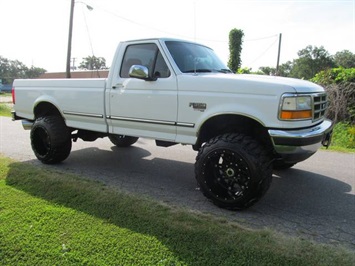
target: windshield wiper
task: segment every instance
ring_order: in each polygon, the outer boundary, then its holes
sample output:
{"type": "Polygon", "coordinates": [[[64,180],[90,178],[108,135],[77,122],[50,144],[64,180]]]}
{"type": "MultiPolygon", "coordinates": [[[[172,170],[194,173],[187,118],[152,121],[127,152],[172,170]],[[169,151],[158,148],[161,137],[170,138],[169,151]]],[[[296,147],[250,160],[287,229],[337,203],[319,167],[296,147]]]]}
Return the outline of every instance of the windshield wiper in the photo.
{"type": "Polygon", "coordinates": [[[193,69],[185,71],[182,73],[199,73],[208,72],[212,72],[212,70],[210,69],[193,69]]]}
{"type": "Polygon", "coordinates": [[[184,73],[204,73],[202,72],[208,73],[212,72],[227,73],[231,73],[233,72],[229,69],[195,69],[197,70],[192,69],[190,70],[184,71],[184,73]]]}
{"type": "Polygon", "coordinates": [[[224,73],[231,73],[233,72],[229,69],[219,69],[221,70],[217,70],[217,72],[224,73]]]}

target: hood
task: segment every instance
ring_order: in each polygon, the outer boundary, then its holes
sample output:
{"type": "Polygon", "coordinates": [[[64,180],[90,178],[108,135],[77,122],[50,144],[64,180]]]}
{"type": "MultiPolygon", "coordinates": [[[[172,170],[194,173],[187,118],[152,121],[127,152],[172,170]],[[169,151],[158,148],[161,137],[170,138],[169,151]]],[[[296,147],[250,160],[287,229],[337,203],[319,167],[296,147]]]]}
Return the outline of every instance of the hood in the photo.
{"type": "Polygon", "coordinates": [[[240,79],[247,80],[253,82],[260,82],[270,84],[274,84],[292,87],[293,89],[299,93],[321,92],[325,91],[324,90],[323,87],[309,81],[299,79],[282,77],[274,76],[260,75],[240,74],[236,74],[236,79],[240,79]]]}
{"type": "Polygon", "coordinates": [[[261,75],[239,74],[209,73],[200,73],[196,74],[185,74],[179,75],[179,89],[198,90],[213,92],[221,92],[232,93],[237,91],[241,93],[254,94],[278,94],[281,92],[288,92],[292,93],[296,92],[301,93],[307,93],[322,92],[325,90],[320,86],[308,81],[290,78],[261,75]],[[194,88],[190,87],[194,85],[194,88]]]}

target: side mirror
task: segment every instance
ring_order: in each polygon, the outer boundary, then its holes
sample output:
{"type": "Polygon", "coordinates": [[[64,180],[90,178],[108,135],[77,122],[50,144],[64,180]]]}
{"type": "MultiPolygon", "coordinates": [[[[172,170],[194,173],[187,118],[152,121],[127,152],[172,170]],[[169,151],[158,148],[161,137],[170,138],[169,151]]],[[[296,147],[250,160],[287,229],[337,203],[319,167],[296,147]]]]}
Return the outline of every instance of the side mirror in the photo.
{"type": "Polygon", "coordinates": [[[129,76],[133,78],[142,79],[148,81],[155,81],[156,79],[149,76],[149,71],[147,67],[140,65],[132,65],[129,70],[129,76]]]}

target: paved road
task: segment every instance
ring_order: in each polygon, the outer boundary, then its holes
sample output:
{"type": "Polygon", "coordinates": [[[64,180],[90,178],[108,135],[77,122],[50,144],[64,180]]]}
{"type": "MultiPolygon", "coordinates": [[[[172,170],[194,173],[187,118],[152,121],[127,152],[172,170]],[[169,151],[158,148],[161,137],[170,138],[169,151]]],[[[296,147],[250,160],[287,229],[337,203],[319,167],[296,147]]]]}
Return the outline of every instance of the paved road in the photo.
{"type": "Polygon", "coordinates": [[[266,196],[258,203],[246,211],[238,212],[227,211],[216,207],[206,200],[198,190],[194,178],[194,163],[196,154],[190,147],[178,145],[170,148],[162,148],[154,146],[154,142],[146,139],[139,140],[133,147],[126,149],[118,149],[111,144],[108,139],[101,139],[91,143],[79,140],[74,145],[70,157],[63,163],[57,166],[45,166],[39,163],[35,158],[30,147],[29,132],[22,129],[20,122],[13,122],[8,118],[1,117],[0,122],[0,153],[15,159],[43,167],[49,167],[68,172],[80,174],[88,178],[102,181],[109,185],[137,194],[144,195],[177,206],[181,206],[196,211],[224,217],[237,222],[243,226],[253,228],[270,228],[288,235],[295,236],[333,245],[342,244],[355,251],[355,154],[347,154],[332,152],[320,151],[308,160],[297,165],[293,168],[286,171],[276,172],[270,189],[266,196]]]}

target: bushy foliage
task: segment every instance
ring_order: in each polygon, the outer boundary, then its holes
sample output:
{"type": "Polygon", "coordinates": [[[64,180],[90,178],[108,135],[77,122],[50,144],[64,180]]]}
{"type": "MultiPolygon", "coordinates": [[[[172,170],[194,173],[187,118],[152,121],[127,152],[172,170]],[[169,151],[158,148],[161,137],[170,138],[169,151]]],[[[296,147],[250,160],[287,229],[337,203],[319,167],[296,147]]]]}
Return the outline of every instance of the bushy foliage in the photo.
{"type": "Polygon", "coordinates": [[[337,123],[334,128],[332,141],[332,145],[334,146],[341,147],[349,149],[355,149],[355,126],[345,123],[337,123]]]}
{"type": "Polygon", "coordinates": [[[355,68],[348,68],[348,69],[341,67],[337,68],[334,68],[322,71],[315,75],[315,77],[311,79],[311,81],[319,84],[326,85],[333,84],[337,84],[345,82],[355,82],[355,68]]]}
{"type": "Polygon", "coordinates": [[[315,76],[311,81],[319,84],[325,87],[328,95],[329,103],[328,113],[327,116],[332,119],[336,122],[343,121],[353,124],[355,124],[355,68],[346,69],[344,68],[335,68],[322,71],[315,76]]]}
{"type": "Polygon", "coordinates": [[[237,71],[238,74],[252,74],[252,69],[250,68],[245,67],[243,68],[239,68],[237,71]]]}

